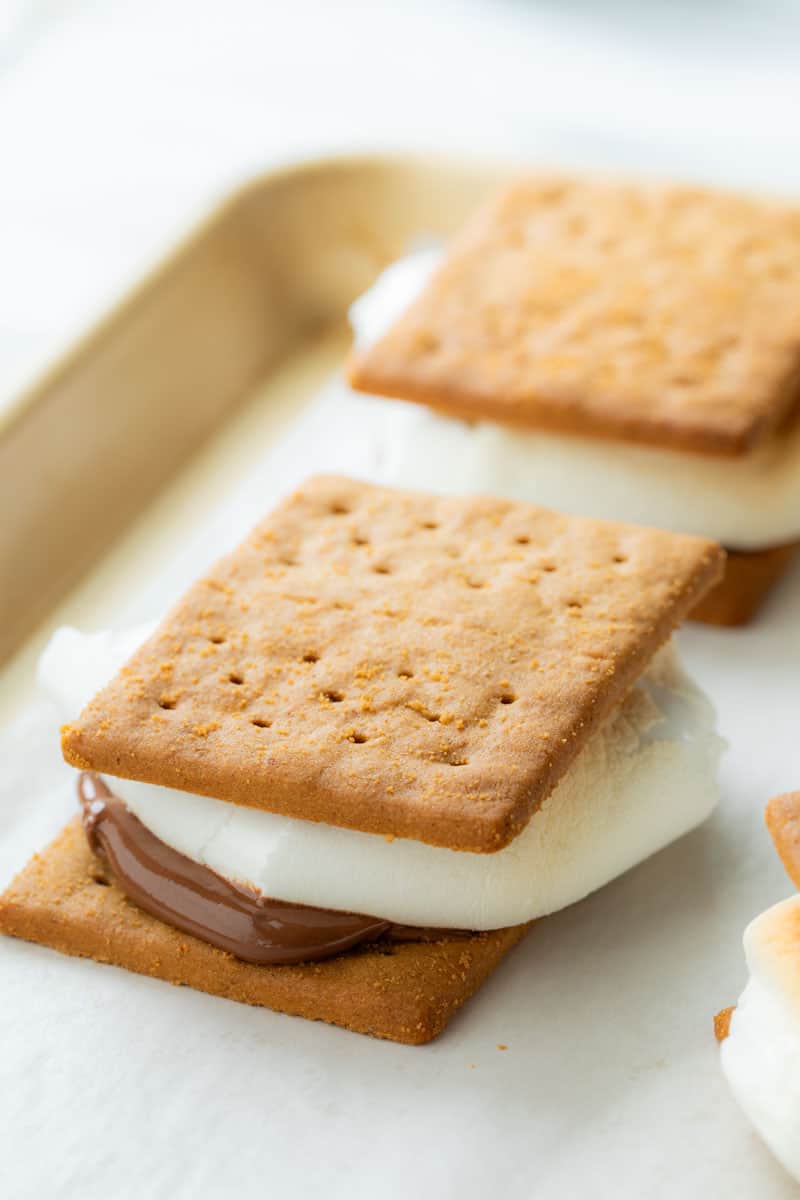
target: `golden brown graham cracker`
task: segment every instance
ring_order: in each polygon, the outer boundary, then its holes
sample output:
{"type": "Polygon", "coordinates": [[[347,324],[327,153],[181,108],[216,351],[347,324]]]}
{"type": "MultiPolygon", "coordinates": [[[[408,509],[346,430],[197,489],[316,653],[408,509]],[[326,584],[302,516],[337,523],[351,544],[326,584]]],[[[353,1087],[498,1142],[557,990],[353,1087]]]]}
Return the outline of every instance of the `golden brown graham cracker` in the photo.
{"type": "Polygon", "coordinates": [[[436,1037],[527,930],[528,925],[434,942],[373,946],[321,962],[297,966],[260,966],[249,964],[157,920],[128,901],[100,860],[91,853],[78,819],[72,821],[43,854],[35,856],[0,899],[0,931],[76,956],[86,957],[226,998],[340,1026],[354,1031],[409,1044],[421,1044],[436,1037]]]}
{"type": "Polygon", "coordinates": [[[720,626],[739,626],[747,623],[757,615],[772,589],[787,569],[800,547],[797,542],[760,551],[746,552],[728,550],[724,578],[703,597],[691,614],[692,620],[720,626]]]}
{"type": "Polygon", "coordinates": [[[480,210],[456,239],[444,263],[417,301],[376,344],[353,357],[349,380],[357,389],[421,403],[466,418],[487,418],[531,427],[611,437],[712,454],[744,454],[778,427],[795,409],[800,383],[800,208],[751,197],[694,188],[576,178],[523,178],[480,210]]]}
{"type": "MultiPolygon", "coordinates": [[[[795,995],[800,1002],[800,910],[795,899],[794,903],[786,902],[774,906],[756,919],[756,932],[762,957],[762,967],[767,967],[788,993],[795,995]]],[[[779,795],[770,800],[765,810],[765,821],[785,870],[796,887],[800,888],[800,792],[791,792],[779,795]]],[[[727,1038],[734,1006],[721,1011],[714,1018],[714,1034],[720,1042],[727,1038]]]]}
{"type": "Polygon", "coordinates": [[[562,515],[531,505],[486,498],[441,497],[384,489],[336,477],[311,480],[277,508],[242,545],[194,586],[120,673],[63,732],[64,757],[76,766],[207,795],[296,817],[471,851],[494,852],[512,840],[568,768],[590,735],[632,686],[653,654],[720,573],[724,554],[711,541],[562,515]]]}
{"type": "Polygon", "coordinates": [[[714,1034],[718,1042],[722,1042],[729,1036],[730,1024],[731,1019],[735,1010],[735,1006],[730,1006],[725,1008],[716,1014],[713,1019],[713,1024],[714,1034]]]}
{"type": "Polygon", "coordinates": [[[800,792],[795,791],[774,797],[767,805],[765,816],[766,824],[782,863],[789,877],[796,887],[800,890],[800,792]]]}

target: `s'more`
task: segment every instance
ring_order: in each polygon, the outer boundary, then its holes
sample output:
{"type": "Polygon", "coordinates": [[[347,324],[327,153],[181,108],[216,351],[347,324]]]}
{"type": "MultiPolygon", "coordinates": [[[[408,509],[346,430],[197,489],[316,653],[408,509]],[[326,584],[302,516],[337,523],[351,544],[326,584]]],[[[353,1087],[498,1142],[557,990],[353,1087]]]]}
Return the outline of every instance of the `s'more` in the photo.
{"type": "Polygon", "coordinates": [[[718,624],[741,624],[753,616],[794,555],[800,536],[800,206],[700,188],[573,177],[531,176],[513,184],[479,210],[447,249],[424,249],[391,266],[352,310],[357,344],[348,372],[351,387],[384,398],[387,449],[384,482],[454,491],[484,490],[569,511],[711,537],[729,550],[726,579],[700,602],[692,617],[718,624]]]}
{"type": "Polygon", "coordinates": [[[79,816],[25,868],[0,899],[1,931],[57,949],[236,1000],[409,1044],[433,1039],[537,919],[579,900],[699,824],[714,807],[720,741],[711,704],[681,669],[670,634],[721,575],[723,552],[709,540],[571,516],[516,501],[391,490],[339,477],[316,477],[280,503],[242,544],[195,584],[150,635],[58,631],[42,659],[39,678],[70,719],[61,732],[64,759],[78,771],[79,816]]]}
{"type": "MultiPolygon", "coordinates": [[[[721,1063],[732,1093],[762,1138],[788,1172],[800,1182],[800,895],[794,895],[767,910],[751,922],[743,936],[749,979],[736,1007],[724,1010],[715,1017],[715,1033],[721,1044],[721,1063]]],[[[795,887],[800,889],[800,791],[775,797],[766,808],[766,822],[786,871],[795,887]]]]}

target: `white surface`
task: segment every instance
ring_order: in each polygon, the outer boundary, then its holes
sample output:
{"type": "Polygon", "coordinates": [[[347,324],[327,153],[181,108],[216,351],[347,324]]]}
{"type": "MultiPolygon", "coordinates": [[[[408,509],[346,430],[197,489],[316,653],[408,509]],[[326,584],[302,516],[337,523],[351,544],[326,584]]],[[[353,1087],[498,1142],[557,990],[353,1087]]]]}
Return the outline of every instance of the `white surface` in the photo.
{"type": "MultiPolygon", "coordinates": [[[[744,980],[740,933],[752,916],[790,890],[762,825],[767,797],[797,784],[800,568],[757,626],[743,633],[693,629],[680,636],[688,666],[715,700],[731,748],[722,765],[723,803],[707,825],[584,903],[540,923],[438,1043],[419,1049],[398,1047],[233,1004],[13,942],[0,942],[0,1187],[15,1200],[161,1197],[450,1198],[669,1200],[777,1200],[798,1195],[728,1096],[711,1031],[711,1013],[736,998],[744,980]]],[[[800,9],[794,0],[707,2],[457,0],[389,2],[298,0],[30,0],[26,23],[18,0],[11,16],[20,31],[0,47],[0,391],[8,392],[63,346],[232,181],[279,158],[334,148],[428,145],[800,191],[800,73],[796,70],[800,9]]],[[[154,616],[218,550],[245,531],[292,472],[259,460],[272,398],[222,437],[64,607],[57,620],[118,627],[154,616]]],[[[6,674],[0,707],[15,714],[0,735],[0,876],[3,883],[73,812],[72,790],[57,755],[55,713],[42,703],[28,704],[33,650],[6,674]]],[[[304,447],[310,468],[348,466],[329,424],[320,440],[304,447]]],[[[299,367],[286,386],[305,384],[299,367]]]]}
{"type": "MultiPolygon", "coordinates": [[[[626,521],[711,537],[729,547],[746,550],[774,546],[800,538],[800,422],[793,432],[741,458],[728,459],[672,452],[614,441],[508,429],[492,421],[466,422],[443,416],[417,404],[381,400],[387,450],[383,479],[398,486],[458,492],[476,491],[533,501],[562,511],[626,521]]],[[[387,330],[420,292],[442,258],[435,249],[425,249],[401,259],[384,272],[369,291],[354,304],[351,315],[358,343],[367,346],[387,330]]]]}
{"type": "MultiPolygon", "coordinates": [[[[793,896],[756,918],[745,931],[744,942],[750,978],[732,1016],[729,1035],[721,1047],[722,1065],[732,1091],[754,1125],[782,1163],[800,1181],[800,998],[787,990],[786,974],[775,960],[784,954],[796,956],[800,950],[796,934],[800,896],[793,896]],[[776,943],[782,926],[784,944],[776,943]]],[[[790,973],[797,979],[796,969],[790,973]]]]}
{"type": "MultiPolygon", "coordinates": [[[[712,1013],[737,998],[744,979],[740,932],[755,913],[790,890],[763,826],[763,805],[771,795],[797,785],[800,570],[795,572],[758,625],[741,633],[691,627],[678,636],[686,666],[714,701],[731,750],[723,757],[721,806],[704,826],[580,904],[540,922],[441,1038],[428,1048],[403,1048],[218,1000],[9,940],[0,942],[2,1104],[0,1160],[13,1171],[10,1195],[27,1198],[49,1193],[54,1179],[67,1198],[173,1196],[248,1197],[459,1197],[481,1200],[490,1192],[521,1200],[609,1194],[624,1199],[725,1196],[727,1200],[777,1200],[797,1194],[729,1096],[711,1029],[712,1013]]],[[[307,361],[278,380],[270,401],[258,399],[155,508],[53,620],[122,627],[152,618],[295,479],[316,468],[380,470],[376,447],[356,408],[346,414],[347,427],[364,436],[331,440],[331,429],[344,418],[333,386],[288,435],[279,454],[261,449],[253,435],[270,403],[306,381],[307,361]]],[[[16,681],[17,714],[0,737],[0,885],[74,812],[73,779],[58,757],[56,712],[41,700],[22,702],[23,675],[12,666],[5,691],[16,681]]]]}
{"type": "MultiPolygon", "coordinates": [[[[161,841],[222,875],[276,899],[351,912],[363,912],[401,924],[487,930],[525,923],[578,901],[700,824],[711,812],[718,798],[717,767],[724,743],[715,735],[713,707],[685,675],[672,647],[665,647],[620,707],[587,744],[565,777],[515,841],[494,855],[459,853],[401,838],[393,839],[281,816],[167,788],[104,775],[109,787],[161,841]]],[[[85,635],[68,626],[55,632],[39,663],[39,683],[58,705],[64,721],[75,719],[97,690],[114,676],[148,631],[85,635]]]]}

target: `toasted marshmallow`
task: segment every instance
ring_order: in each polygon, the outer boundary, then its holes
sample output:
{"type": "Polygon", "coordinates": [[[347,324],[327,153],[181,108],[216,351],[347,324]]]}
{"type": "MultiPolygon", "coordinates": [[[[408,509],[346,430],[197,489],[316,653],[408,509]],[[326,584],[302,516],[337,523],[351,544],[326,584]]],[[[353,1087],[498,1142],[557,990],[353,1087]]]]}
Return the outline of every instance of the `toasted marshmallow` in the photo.
{"type": "Polygon", "coordinates": [[[800,895],[796,895],[770,908],[754,920],[745,931],[744,944],[750,979],[730,1020],[729,1034],[721,1046],[722,1067],[735,1097],[765,1142],[789,1173],[800,1181],[800,895]]]}
{"type": "MultiPolygon", "coordinates": [[[[320,907],[375,915],[402,924],[484,930],[520,924],[576,902],[699,824],[708,816],[717,799],[716,767],[723,744],[716,734],[713,706],[684,673],[671,646],[662,650],[630,693],[581,751],[576,762],[520,835],[509,846],[494,854],[468,853],[291,818],[159,786],[104,776],[110,788],[160,840],[229,879],[248,884],[269,897],[320,907]]],[[[105,682],[110,679],[150,630],[85,635],[67,627],[56,632],[40,662],[39,679],[67,718],[72,718],[105,682]]]]}
{"type": "MultiPolygon", "coordinates": [[[[422,406],[383,398],[382,483],[457,493],[482,492],[540,503],[558,510],[708,536],[733,549],[757,550],[792,542],[800,538],[800,420],[786,435],[774,437],[751,453],[733,459],[684,453],[610,440],[509,428],[492,421],[467,422],[442,415],[422,406]]],[[[396,262],[350,309],[357,345],[365,346],[379,339],[420,293],[443,256],[440,249],[426,249],[396,262]]]]}

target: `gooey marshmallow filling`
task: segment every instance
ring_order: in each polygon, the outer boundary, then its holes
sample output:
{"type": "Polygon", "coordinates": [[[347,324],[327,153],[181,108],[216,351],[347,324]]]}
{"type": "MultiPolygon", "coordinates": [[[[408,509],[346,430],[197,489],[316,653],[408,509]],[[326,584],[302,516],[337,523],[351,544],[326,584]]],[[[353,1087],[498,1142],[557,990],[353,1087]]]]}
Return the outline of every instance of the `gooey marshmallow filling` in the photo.
{"type": "Polygon", "coordinates": [[[731,1019],[729,1034],[721,1046],[722,1066],[734,1096],[763,1139],[783,1166],[800,1181],[800,896],[795,896],[774,906],[753,921],[745,931],[744,942],[750,978],[731,1019]]]}
{"type": "MultiPolygon", "coordinates": [[[[250,885],[268,897],[323,908],[375,915],[398,924],[480,930],[518,925],[576,902],[704,821],[717,800],[716,772],[723,743],[716,733],[713,706],[684,672],[671,645],[661,650],[634,688],[580,752],[574,764],[513,843],[493,855],[463,852],[291,818],[177,790],[103,775],[109,787],[154,835],[181,853],[233,881],[250,885]]],[[[39,679],[66,719],[73,718],[122,665],[151,630],[86,635],[66,626],[55,633],[40,662],[39,679]]]]}
{"type": "MultiPolygon", "coordinates": [[[[507,428],[493,421],[467,422],[436,413],[422,405],[381,398],[382,482],[392,485],[458,493],[483,492],[539,503],[561,511],[641,524],[710,537],[733,549],[755,551],[800,539],[800,420],[788,433],[739,458],[716,458],[609,440],[507,428]]],[[[350,310],[357,346],[369,345],[385,333],[422,290],[443,257],[440,248],[415,252],[388,268],[350,310]]]]}

